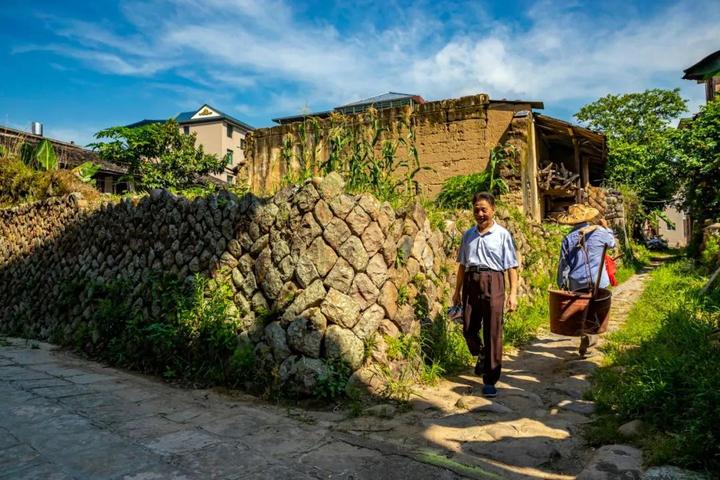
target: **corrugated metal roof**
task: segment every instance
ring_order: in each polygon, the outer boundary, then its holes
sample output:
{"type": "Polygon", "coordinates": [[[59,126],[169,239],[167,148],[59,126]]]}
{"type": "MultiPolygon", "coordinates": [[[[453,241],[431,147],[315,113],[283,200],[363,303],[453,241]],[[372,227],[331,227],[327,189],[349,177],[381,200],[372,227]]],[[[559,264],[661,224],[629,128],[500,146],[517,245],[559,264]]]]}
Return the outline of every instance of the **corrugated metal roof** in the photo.
{"type": "MultiPolygon", "coordinates": [[[[411,99],[422,99],[419,95],[394,92],[388,92],[383,94],[382,94],[371,97],[336,107],[336,109],[341,109],[345,107],[349,107],[373,104],[378,103],[398,100],[411,99]]],[[[417,103],[424,103],[422,101],[417,103]]]]}

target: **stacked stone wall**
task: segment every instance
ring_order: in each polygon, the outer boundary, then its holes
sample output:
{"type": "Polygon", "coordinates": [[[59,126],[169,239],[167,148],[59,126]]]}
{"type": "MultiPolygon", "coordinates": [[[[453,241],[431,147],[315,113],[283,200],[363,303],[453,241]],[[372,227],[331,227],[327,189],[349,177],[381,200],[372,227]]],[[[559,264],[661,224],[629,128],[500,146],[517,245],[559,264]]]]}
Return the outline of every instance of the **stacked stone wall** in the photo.
{"type": "Polygon", "coordinates": [[[92,320],[89,286],[124,279],[129,285],[124,294],[135,308],[148,317],[162,315],[161,299],[146,294],[152,276],[165,273],[181,279],[197,275],[228,279],[243,326],[238,335],[253,342],[255,354],[268,369],[278,367],[282,381],[292,380],[310,390],[327,362],[340,359],[356,370],[363,364],[364,340],[376,334],[418,333],[420,325],[416,307],[421,299],[429,317],[440,310],[446,259],[441,232],[433,231],[420,205],[399,212],[369,195],[347,195],[340,176],[331,174],[279,192],[269,200],[227,193],[189,200],[158,189],[145,197],[89,205],[78,195],[0,211],[0,330],[45,339],[59,333],[67,337],[92,320]],[[266,323],[267,311],[280,312],[271,323],[266,323]],[[71,292],[68,287],[84,281],[86,288],[71,292]]]}
{"type": "Polygon", "coordinates": [[[599,210],[601,214],[612,226],[624,228],[626,223],[626,215],[625,211],[624,200],[621,193],[618,190],[599,187],[588,186],[587,189],[587,203],[591,206],[599,210]]]}

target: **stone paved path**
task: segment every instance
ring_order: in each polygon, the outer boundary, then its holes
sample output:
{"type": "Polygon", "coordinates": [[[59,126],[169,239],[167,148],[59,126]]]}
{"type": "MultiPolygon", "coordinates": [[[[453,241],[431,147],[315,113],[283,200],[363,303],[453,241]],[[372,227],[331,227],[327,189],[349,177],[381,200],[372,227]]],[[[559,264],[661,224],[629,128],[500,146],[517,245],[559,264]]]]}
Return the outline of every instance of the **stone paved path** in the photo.
{"type": "MultiPolygon", "coordinates": [[[[383,418],[368,416],[353,418],[342,412],[310,412],[267,405],[247,395],[225,396],[212,391],[177,389],[159,380],[106,367],[54,349],[51,345],[14,339],[0,341],[0,479],[119,479],[132,480],[212,478],[235,479],[379,479],[530,478],[567,479],[577,474],[593,453],[581,443],[580,432],[593,411],[593,403],[583,400],[589,375],[602,358],[597,353],[583,360],[576,355],[577,340],[547,334],[517,352],[507,355],[499,397],[493,401],[480,397],[481,382],[473,374],[461,375],[417,392],[410,411],[383,418]]],[[[615,327],[639,295],[647,275],[641,273],[615,290],[613,317],[615,327]]]]}
{"type": "MultiPolygon", "coordinates": [[[[582,398],[589,387],[589,376],[602,360],[602,354],[596,351],[582,360],[577,353],[578,339],[558,336],[548,333],[516,352],[505,356],[503,377],[498,385],[500,394],[494,401],[481,397],[482,380],[470,372],[444,381],[438,386],[421,390],[413,400],[411,411],[381,422],[365,417],[344,421],[339,428],[372,438],[393,442],[413,451],[429,449],[459,464],[478,467],[471,475],[477,478],[541,479],[570,479],[575,477],[592,458],[594,451],[584,445],[581,435],[584,425],[590,421],[595,406],[582,398]]],[[[630,308],[639,297],[649,273],[650,268],[614,289],[611,329],[616,329],[624,320],[630,308]]]]}
{"type": "Polygon", "coordinates": [[[104,367],[56,350],[47,344],[8,338],[0,347],[0,479],[114,479],[137,480],[166,479],[363,479],[407,478],[433,480],[461,478],[459,474],[417,461],[390,445],[371,443],[366,446],[359,439],[332,432],[331,425],[339,416],[317,421],[291,410],[265,405],[248,396],[228,397],[204,390],[186,390],[172,387],[157,380],[104,367]]]}

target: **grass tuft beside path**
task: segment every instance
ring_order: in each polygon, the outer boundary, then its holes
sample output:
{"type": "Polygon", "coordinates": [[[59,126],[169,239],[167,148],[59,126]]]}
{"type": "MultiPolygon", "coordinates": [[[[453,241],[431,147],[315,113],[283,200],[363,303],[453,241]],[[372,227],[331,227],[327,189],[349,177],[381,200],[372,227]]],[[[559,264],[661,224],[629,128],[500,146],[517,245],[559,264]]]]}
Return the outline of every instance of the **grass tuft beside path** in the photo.
{"type": "Polygon", "coordinates": [[[603,444],[628,441],[619,437],[617,427],[628,420],[641,419],[644,425],[643,434],[635,441],[644,449],[646,461],[651,464],[671,464],[720,474],[720,365],[720,346],[712,335],[720,317],[720,294],[705,297],[698,294],[706,279],[694,271],[689,261],[677,261],[660,267],[652,273],[645,290],[630,312],[622,328],[608,337],[603,349],[607,355],[604,364],[594,375],[592,397],[597,403],[599,418],[589,430],[590,443],[603,444]]]}

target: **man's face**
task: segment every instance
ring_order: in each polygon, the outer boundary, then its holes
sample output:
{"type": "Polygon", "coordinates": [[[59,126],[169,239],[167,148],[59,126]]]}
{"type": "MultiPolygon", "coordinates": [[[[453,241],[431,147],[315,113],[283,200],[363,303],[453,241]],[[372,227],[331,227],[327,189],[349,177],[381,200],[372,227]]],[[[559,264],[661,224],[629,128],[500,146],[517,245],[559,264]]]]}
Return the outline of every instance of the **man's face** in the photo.
{"type": "Polygon", "coordinates": [[[494,208],[485,200],[479,200],[474,204],[473,209],[474,217],[478,225],[485,225],[493,219],[494,213],[494,208]]]}

